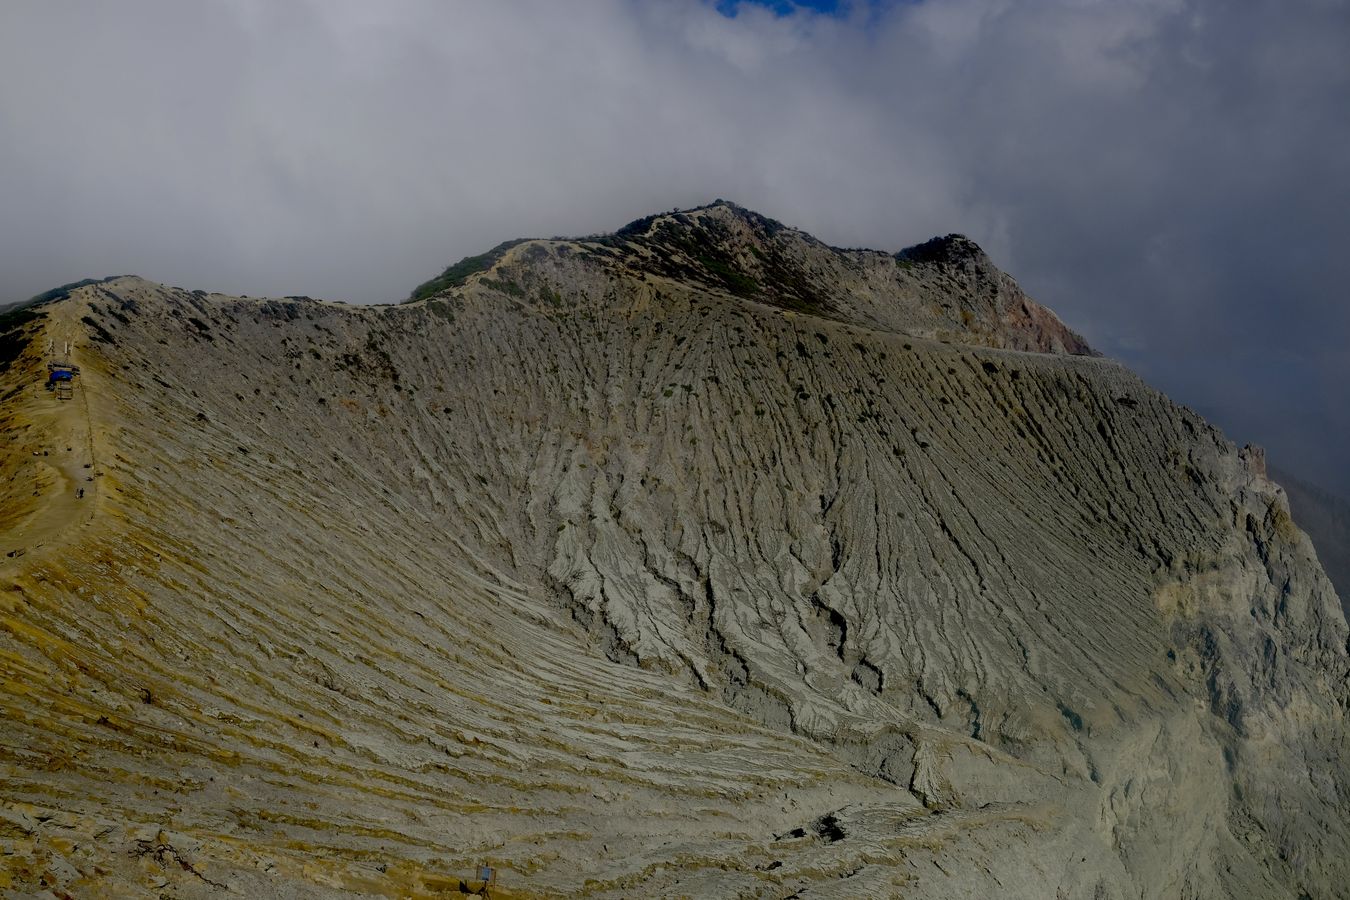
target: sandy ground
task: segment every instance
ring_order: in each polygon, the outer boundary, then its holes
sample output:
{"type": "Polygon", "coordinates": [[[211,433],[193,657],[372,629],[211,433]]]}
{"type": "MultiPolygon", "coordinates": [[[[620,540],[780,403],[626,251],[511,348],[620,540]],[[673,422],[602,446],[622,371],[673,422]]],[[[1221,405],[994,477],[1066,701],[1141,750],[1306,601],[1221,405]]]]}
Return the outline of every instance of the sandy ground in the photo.
{"type": "Polygon", "coordinates": [[[15,566],[18,552],[55,551],[65,544],[81,540],[79,532],[95,522],[100,492],[99,466],[90,414],[91,386],[97,391],[98,375],[95,369],[77,378],[72,399],[63,401],[45,387],[47,360],[58,360],[80,366],[83,358],[82,342],[74,305],[59,305],[52,308],[44,339],[31,349],[25,373],[29,381],[19,396],[8,401],[6,413],[29,424],[23,445],[38,471],[26,473],[23,483],[36,486],[35,497],[20,519],[6,536],[10,543],[0,561],[0,578],[6,566],[15,566]],[[52,349],[73,346],[70,355],[52,349]],[[33,365],[35,358],[41,360],[42,366],[33,365]],[[39,347],[47,352],[36,353],[39,347]]]}

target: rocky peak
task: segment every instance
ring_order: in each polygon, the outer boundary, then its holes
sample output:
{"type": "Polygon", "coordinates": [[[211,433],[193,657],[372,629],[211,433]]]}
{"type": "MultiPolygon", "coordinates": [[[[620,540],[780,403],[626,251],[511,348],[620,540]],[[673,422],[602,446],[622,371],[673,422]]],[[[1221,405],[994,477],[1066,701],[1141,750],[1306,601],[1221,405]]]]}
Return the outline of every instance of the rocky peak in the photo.
{"type": "Polygon", "coordinates": [[[913,263],[944,265],[961,265],[973,262],[993,265],[981,247],[964,235],[954,233],[935,238],[899,251],[896,255],[897,259],[907,260],[913,263]]]}
{"type": "Polygon", "coordinates": [[[542,300],[548,304],[611,303],[616,295],[634,299],[649,289],[713,292],[798,313],[921,338],[1026,351],[1095,356],[1087,342],[1023,292],[1013,279],[999,270],[979,246],[962,235],[950,234],[895,253],[830,247],[809,234],[720,198],[707,206],[641,217],[610,234],[570,240],[509,242],[479,256],[465,258],[414,291],[413,300],[435,297],[448,303],[484,287],[523,302],[542,300]]]}

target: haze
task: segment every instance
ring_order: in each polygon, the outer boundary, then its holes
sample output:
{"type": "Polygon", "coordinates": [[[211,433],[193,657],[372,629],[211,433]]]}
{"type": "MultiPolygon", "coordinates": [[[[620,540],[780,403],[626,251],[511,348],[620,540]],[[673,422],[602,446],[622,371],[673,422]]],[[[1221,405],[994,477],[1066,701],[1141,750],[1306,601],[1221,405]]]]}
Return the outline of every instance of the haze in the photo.
{"type": "Polygon", "coordinates": [[[449,262],[510,238],[611,230],[645,213],[727,197],[839,245],[897,249],[939,233],[964,232],[1097,346],[1221,425],[1234,440],[1261,442],[1284,468],[1347,495],[1350,255],[1350,3],[1324,0],[1224,4],[1209,0],[934,0],[811,9],[689,2],[481,3],[403,2],[60,3],[11,0],[0,8],[0,303],[79,278],[127,272],[186,287],[249,294],[301,294],[366,303],[395,301],[449,262]]]}

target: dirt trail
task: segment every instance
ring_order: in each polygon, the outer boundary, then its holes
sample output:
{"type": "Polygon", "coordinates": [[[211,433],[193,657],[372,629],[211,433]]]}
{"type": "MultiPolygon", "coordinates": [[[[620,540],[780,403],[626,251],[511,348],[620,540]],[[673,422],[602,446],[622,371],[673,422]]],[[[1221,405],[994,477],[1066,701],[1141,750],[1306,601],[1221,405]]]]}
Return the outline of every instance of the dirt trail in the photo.
{"type": "Polygon", "coordinates": [[[83,353],[83,332],[78,322],[78,307],[70,303],[51,307],[49,318],[33,349],[43,355],[41,369],[29,369],[32,382],[13,402],[19,405],[18,414],[33,426],[27,431],[31,436],[21,451],[31,456],[33,464],[21,478],[32,485],[37,498],[33,508],[4,537],[4,556],[0,556],[0,568],[12,566],[24,555],[68,540],[74,528],[90,525],[95,518],[98,496],[98,463],[90,417],[90,383],[99,381],[97,375],[91,375],[83,353]],[[62,401],[45,388],[46,363],[50,361],[68,362],[81,368],[71,400],[62,401]]]}

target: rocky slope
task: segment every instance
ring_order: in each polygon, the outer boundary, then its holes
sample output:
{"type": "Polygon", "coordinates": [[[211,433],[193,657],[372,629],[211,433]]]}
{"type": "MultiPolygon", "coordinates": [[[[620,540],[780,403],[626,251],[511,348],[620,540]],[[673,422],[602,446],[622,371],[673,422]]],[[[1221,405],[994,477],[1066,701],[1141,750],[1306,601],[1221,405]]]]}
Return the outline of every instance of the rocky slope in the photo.
{"type": "Polygon", "coordinates": [[[1350,613],[1350,501],[1272,467],[1272,475],[1287,492],[1292,513],[1300,527],[1304,529],[1316,547],[1319,559],[1341,599],[1344,608],[1350,613]]]}
{"type": "Polygon", "coordinates": [[[583,241],[523,241],[453,266],[404,306],[379,308],[205,295],[128,278],[77,287],[21,326],[24,350],[4,374],[0,639],[1,887],[15,894],[455,896],[480,861],[500,867],[497,896],[1334,897],[1347,885],[1347,626],[1334,592],[1259,459],[1089,348],[961,237],[943,238],[896,255],[838,249],[722,202],[583,241]],[[74,402],[41,391],[46,346],[68,341],[82,370],[74,402]]]}

